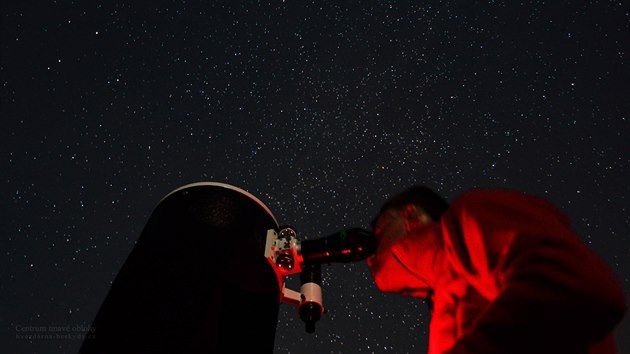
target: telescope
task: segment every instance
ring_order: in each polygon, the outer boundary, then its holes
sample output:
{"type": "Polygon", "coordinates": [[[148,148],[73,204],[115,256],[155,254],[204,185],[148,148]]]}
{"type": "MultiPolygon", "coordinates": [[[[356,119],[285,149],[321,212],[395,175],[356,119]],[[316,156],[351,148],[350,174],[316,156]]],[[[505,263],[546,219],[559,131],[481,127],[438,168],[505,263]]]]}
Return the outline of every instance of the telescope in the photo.
{"type": "Polygon", "coordinates": [[[308,334],[314,332],[316,323],[325,313],[322,298],[321,266],[329,263],[361,261],[375,252],[377,242],[373,234],[360,228],[343,229],[323,238],[300,240],[294,226],[280,226],[270,209],[252,194],[233,185],[215,182],[202,182],[185,185],[170,192],[155,207],[132,250],[116,276],[92,323],[92,332],[83,340],[79,354],[108,353],[234,353],[251,352],[251,339],[255,341],[256,353],[273,353],[279,306],[283,303],[295,305],[308,334]],[[292,290],[285,286],[286,277],[300,273],[300,290],[292,290]]]}

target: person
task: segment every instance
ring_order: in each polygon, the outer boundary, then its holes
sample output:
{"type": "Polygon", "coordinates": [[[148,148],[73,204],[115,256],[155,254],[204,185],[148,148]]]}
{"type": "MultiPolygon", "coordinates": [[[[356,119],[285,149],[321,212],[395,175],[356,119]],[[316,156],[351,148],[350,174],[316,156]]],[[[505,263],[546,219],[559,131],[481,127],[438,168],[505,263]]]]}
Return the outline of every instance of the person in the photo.
{"type": "Polygon", "coordinates": [[[385,200],[372,224],[378,243],[375,254],[366,259],[378,290],[424,299],[429,305],[430,314],[428,348],[428,354],[555,353],[617,353],[613,331],[626,313],[625,296],[614,273],[600,257],[583,243],[571,228],[568,218],[548,200],[517,191],[501,189],[475,189],[462,194],[450,204],[428,186],[415,185],[385,200]]]}

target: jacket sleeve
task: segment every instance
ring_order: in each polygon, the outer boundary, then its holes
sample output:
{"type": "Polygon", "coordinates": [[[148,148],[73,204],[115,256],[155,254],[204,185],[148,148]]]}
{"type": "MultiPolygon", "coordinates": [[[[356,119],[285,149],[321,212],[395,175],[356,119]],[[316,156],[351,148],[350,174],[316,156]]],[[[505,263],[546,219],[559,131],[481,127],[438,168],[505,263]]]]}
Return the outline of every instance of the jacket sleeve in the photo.
{"type": "Polygon", "coordinates": [[[449,353],[563,353],[576,352],[606,338],[625,314],[626,307],[624,294],[614,274],[602,259],[586,246],[573,232],[566,217],[546,200],[516,192],[502,191],[472,191],[453,202],[450,211],[441,219],[447,255],[456,272],[466,278],[467,282],[491,302],[470,329],[463,334],[449,353]]]}

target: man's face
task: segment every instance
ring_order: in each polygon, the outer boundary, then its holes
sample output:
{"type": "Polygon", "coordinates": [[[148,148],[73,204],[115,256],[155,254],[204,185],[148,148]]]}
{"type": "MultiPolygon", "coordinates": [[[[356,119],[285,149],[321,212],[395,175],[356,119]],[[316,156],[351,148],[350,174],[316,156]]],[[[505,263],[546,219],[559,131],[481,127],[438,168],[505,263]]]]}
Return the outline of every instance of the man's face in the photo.
{"type": "MultiPolygon", "coordinates": [[[[409,204],[409,206],[388,210],[378,216],[373,225],[374,232],[378,242],[378,246],[374,255],[366,259],[366,263],[371,270],[377,287],[382,291],[393,292],[420,297],[426,297],[428,285],[425,279],[409,279],[398,260],[394,259],[392,247],[399,240],[410,234],[415,234],[427,227],[434,224],[433,220],[419,208],[409,204]]],[[[423,247],[415,252],[427,252],[427,260],[432,259],[431,255],[436,251],[430,246],[432,238],[428,238],[427,248],[423,247]]]]}

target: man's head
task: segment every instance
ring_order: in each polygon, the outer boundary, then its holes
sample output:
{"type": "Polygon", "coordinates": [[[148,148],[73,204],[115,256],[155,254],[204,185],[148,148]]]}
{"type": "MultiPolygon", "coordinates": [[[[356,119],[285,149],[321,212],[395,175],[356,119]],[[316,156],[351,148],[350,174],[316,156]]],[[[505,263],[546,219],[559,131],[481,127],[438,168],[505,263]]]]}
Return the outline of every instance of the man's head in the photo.
{"type": "Polygon", "coordinates": [[[375,236],[378,241],[378,246],[374,255],[365,260],[371,270],[376,284],[381,291],[394,292],[420,297],[427,296],[432,285],[433,273],[433,266],[439,254],[441,240],[436,232],[423,232],[431,230],[448,207],[448,203],[440,196],[432,190],[424,186],[413,186],[393,196],[385,202],[372,222],[372,226],[375,236]],[[417,248],[413,251],[418,257],[415,262],[419,264],[425,264],[423,274],[416,274],[412,279],[403,275],[406,273],[400,268],[399,261],[394,261],[392,247],[408,235],[415,235],[415,244],[417,248]]]}
{"type": "Polygon", "coordinates": [[[389,198],[381,207],[378,213],[372,221],[371,225],[373,229],[376,229],[379,217],[388,213],[397,211],[403,213],[403,216],[409,216],[408,214],[413,211],[426,215],[431,221],[438,222],[441,216],[448,208],[448,202],[438,194],[428,187],[421,185],[415,185],[389,198]]]}

